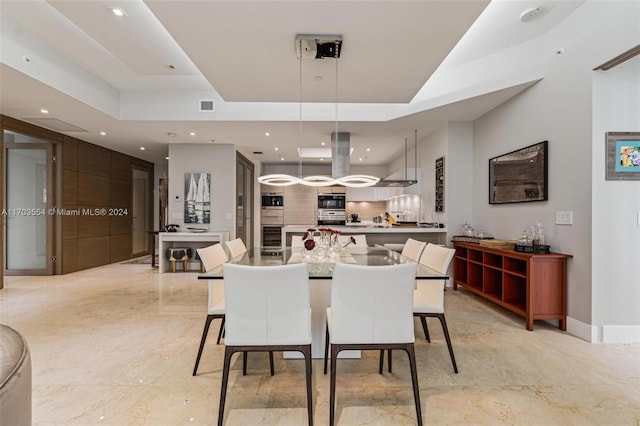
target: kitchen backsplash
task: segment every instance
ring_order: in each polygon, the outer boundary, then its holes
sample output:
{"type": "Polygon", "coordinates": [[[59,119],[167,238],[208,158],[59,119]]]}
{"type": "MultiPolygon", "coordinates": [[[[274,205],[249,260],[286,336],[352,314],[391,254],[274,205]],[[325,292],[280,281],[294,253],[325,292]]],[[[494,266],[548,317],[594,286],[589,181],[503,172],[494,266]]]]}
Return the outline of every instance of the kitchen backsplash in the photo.
{"type": "Polygon", "coordinates": [[[420,217],[420,195],[406,195],[386,201],[386,211],[399,221],[419,221],[420,217]]]}
{"type": "Polygon", "coordinates": [[[346,210],[347,218],[349,219],[351,214],[358,213],[360,221],[372,221],[374,216],[382,214],[386,211],[386,201],[364,201],[362,202],[346,202],[346,210]]]}

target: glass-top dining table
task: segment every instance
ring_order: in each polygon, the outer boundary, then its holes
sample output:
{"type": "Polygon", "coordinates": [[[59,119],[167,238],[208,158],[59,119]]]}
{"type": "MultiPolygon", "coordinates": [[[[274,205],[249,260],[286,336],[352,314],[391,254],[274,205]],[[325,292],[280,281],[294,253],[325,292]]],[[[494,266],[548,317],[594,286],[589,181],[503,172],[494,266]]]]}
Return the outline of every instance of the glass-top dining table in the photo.
{"type": "MultiPolygon", "coordinates": [[[[309,255],[301,248],[288,248],[275,252],[264,252],[256,249],[254,256],[249,256],[248,253],[229,260],[228,263],[265,267],[295,263],[306,263],[309,271],[310,287],[310,299],[312,314],[312,358],[322,358],[324,354],[324,348],[326,313],[326,308],[330,306],[331,296],[331,279],[335,263],[346,263],[373,266],[391,265],[405,263],[414,261],[403,256],[399,253],[383,247],[374,247],[348,247],[342,250],[338,257],[319,259],[309,255]]],[[[416,280],[436,280],[449,279],[448,275],[444,274],[418,263],[416,269],[416,280]]],[[[197,276],[199,280],[224,280],[222,265],[197,276]]],[[[360,351],[342,351],[340,358],[360,358],[360,351]]],[[[284,358],[299,358],[300,354],[286,352],[284,358]]]]}
{"type": "MultiPolygon", "coordinates": [[[[405,263],[414,261],[403,256],[398,252],[379,246],[370,247],[347,247],[341,251],[339,257],[317,259],[305,253],[305,248],[288,248],[272,252],[255,250],[254,256],[250,257],[248,253],[229,260],[228,263],[256,266],[270,266],[306,262],[308,267],[309,278],[313,280],[324,280],[331,279],[335,263],[346,263],[373,266],[391,265],[405,263]]],[[[449,279],[448,275],[441,273],[418,262],[416,270],[416,280],[433,280],[449,279]]],[[[223,279],[223,267],[219,266],[199,275],[198,279],[207,280],[223,279]]]]}

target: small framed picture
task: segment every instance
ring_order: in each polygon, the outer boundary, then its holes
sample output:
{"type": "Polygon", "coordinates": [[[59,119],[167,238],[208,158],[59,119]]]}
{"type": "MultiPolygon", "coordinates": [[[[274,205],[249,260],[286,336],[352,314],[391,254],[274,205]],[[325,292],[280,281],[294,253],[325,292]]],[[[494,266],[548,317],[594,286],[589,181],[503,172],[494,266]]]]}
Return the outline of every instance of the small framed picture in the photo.
{"type": "Polygon", "coordinates": [[[640,180],[640,132],[606,132],[606,180],[640,180]]]}

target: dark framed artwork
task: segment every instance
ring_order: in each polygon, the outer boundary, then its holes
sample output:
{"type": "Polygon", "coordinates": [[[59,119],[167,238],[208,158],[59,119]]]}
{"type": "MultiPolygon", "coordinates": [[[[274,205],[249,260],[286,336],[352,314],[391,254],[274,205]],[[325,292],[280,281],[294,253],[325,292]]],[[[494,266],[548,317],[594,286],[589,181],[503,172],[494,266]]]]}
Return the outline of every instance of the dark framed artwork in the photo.
{"type": "Polygon", "coordinates": [[[443,156],[435,160],[435,212],[444,212],[444,169],[445,165],[443,156]]]}
{"type": "Polygon", "coordinates": [[[184,207],[184,224],[210,224],[210,198],[211,176],[209,173],[185,173],[184,192],[185,190],[184,207]]]}
{"type": "Polygon", "coordinates": [[[544,141],[494,158],[489,159],[489,204],[496,204],[542,201],[548,200],[548,141],[544,141]]]}
{"type": "Polygon", "coordinates": [[[606,132],[606,180],[640,180],[640,132],[606,132]]]}

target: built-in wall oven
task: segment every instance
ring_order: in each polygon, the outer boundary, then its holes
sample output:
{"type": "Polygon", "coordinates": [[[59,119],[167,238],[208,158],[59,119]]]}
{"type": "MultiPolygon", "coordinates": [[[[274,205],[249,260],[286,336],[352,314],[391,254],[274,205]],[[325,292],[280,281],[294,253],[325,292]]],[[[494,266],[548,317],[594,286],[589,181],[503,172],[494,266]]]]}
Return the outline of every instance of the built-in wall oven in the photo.
{"type": "Polygon", "coordinates": [[[284,198],[282,193],[261,193],[261,208],[266,209],[284,209],[284,198]]]}
{"type": "Polygon", "coordinates": [[[333,210],[344,210],[346,207],[346,194],[327,194],[319,193],[318,196],[318,209],[333,210]]]}
{"type": "Polygon", "coordinates": [[[328,209],[318,209],[318,217],[317,221],[318,225],[346,225],[346,214],[344,209],[340,210],[328,209]]]}
{"type": "Polygon", "coordinates": [[[345,194],[319,193],[318,198],[317,225],[346,225],[346,196],[345,194]]]}

